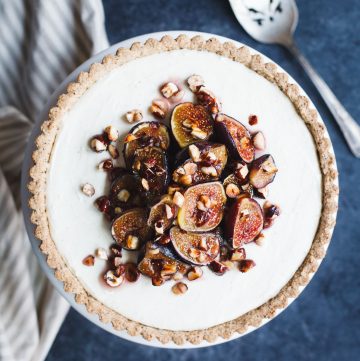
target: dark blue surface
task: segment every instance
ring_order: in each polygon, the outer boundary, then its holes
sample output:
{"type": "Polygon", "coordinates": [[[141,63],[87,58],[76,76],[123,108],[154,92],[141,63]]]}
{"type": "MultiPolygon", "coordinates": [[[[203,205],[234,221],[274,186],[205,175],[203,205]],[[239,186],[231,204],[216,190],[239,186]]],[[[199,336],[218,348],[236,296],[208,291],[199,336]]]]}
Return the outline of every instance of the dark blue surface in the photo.
{"type": "MultiPolygon", "coordinates": [[[[264,327],[240,339],[221,345],[199,350],[165,350],[150,348],[121,340],[97,327],[72,310],[65,321],[49,354],[47,361],[62,360],[70,361],[93,360],[212,360],[216,361],[229,360],[328,360],[360,360],[360,280],[359,273],[360,239],[359,223],[360,217],[360,160],[356,160],[350,153],[332,117],[314,88],[301,69],[286,51],[276,46],[261,45],[250,38],[237,23],[226,0],[104,0],[108,34],[111,44],[144,33],[177,29],[209,32],[233,38],[251,46],[267,55],[289,72],[302,86],[312,99],[320,112],[330,132],[337,158],[341,184],[340,205],[337,225],[327,256],[313,280],[300,297],[283,313],[264,327]]],[[[360,120],[360,27],[359,23],[360,9],[358,0],[337,1],[321,0],[306,1],[298,1],[300,17],[296,38],[299,46],[355,119],[360,120]]]]}

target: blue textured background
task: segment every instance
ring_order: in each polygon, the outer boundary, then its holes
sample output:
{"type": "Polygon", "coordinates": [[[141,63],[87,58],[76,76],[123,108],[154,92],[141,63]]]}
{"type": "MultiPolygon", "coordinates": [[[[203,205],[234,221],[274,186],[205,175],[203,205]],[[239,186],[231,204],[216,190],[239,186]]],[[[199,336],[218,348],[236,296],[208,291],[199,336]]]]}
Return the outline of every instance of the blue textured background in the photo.
{"type": "MultiPolygon", "coordinates": [[[[328,360],[360,360],[360,278],[359,274],[360,242],[360,162],[351,155],[331,115],[311,83],[306,77],[302,70],[285,50],[276,46],[262,45],[252,40],[238,24],[226,0],[104,0],[108,34],[111,44],[133,36],[151,32],[177,29],[210,32],[238,40],[253,47],[267,55],[289,72],[302,86],[312,99],[320,112],[329,130],[336,153],[340,175],[341,195],[337,226],[327,256],[313,280],[300,297],[284,312],[264,327],[242,338],[222,345],[196,350],[165,350],[150,348],[121,340],[97,327],[71,309],[48,356],[47,361],[62,360],[70,361],[97,360],[201,360],[208,359],[216,361],[229,360],[328,360]]],[[[306,1],[298,1],[300,16],[299,25],[295,35],[299,46],[355,119],[360,120],[360,8],[358,0],[318,0],[306,1]]]]}

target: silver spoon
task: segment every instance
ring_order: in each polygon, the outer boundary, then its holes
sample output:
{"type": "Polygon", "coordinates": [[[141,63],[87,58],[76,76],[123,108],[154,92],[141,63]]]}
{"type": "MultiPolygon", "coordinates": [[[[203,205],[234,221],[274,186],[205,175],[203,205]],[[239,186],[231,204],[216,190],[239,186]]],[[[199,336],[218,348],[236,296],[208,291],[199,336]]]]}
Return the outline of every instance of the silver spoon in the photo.
{"type": "Polygon", "coordinates": [[[314,69],[297,47],[293,38],[293,34],[296,28],[298,21],[298,11],[295,0],[229,0],[234,13],[237,19],[247,33],[255,39],[260,42],[271,44],[278,44],[287,48],[294,56],[302,66],[316,87],[338,124],[351,150],[356,157],[360,159],[360,127],[341,104],[329,87],[314,69]]]}

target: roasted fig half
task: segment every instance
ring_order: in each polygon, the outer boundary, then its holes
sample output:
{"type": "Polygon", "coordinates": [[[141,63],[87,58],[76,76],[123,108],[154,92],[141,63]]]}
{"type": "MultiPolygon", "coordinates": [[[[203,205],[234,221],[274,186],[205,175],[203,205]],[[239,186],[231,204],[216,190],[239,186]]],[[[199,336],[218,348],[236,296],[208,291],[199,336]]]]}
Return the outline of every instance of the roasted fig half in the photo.
{"type": "Polygon", "coordinates": [[[200,140],[207,140],[213,134],[213,120],[210,114],[204,106],[200,105],[196,105],[190,102],[182,103],[176,106],[173,110],[171,118],[171,126],[173,134],[180,147],[183,148],[190,144],[191,144],[200,140]]]}
{"type": "Polygon", "coordinates": [[[170,239],[175,250],[185,262],[197,265],[207,265],[215,259],[219,253],[220,243],[219,235],[210,232],[204,233],[185,232],[178,227],[173,227],[170,231],[170,239]]]}
{"type": "Polygon", "coordinates": [[[126,172],[122,172],[112,183],[110,187],[110,196],[109,196],[111,204],[115,207],[119,207],[123,210],[141,206],[143,205],[143,200],[139,191],[141,188],[141,186],[139,178],[126,172]]]}
{"type": "Polygon", "coordinates": [[[140,148],[135,151],[132,167],[133,172],[139,176],[141,180],[141,184],[144,191],[152,196],[156,195],[160,195],[166,192],[166,189],[169,183],[168,159],[166,153],[161,148],[155,147],[146,147],[144,148],[140,148]]]}
{"type": "Polygon", "coordinates": [[[173,222],[176,217],[177,211],[177,207],[172,201],[172,197],[166,194],[160,201],[151,207],[148,220],[148,225],[153,228],[154,228],[157,234],[164,234],[165,231],[170,228],[173,222]]]}
{"type": "Polygon", "coordinates": [[[125,162],[128,168],[130,168],[133,160],[134,154],[137,149],[147,147],[154,146],[159,148],[165,151],[169,148],[170,144],[170,137],[169,132],[167,126],[159,122],[155,121],[149,122],[143,122],[134,126],[125,138],[123,152],[125,162]]]}
{"type": "MultiPolygon", "coordinates": [[[[219,178],[227,162],[227,151],[225,145],[205,142],[201,143],[197,143],[191,144],[185,151],[185,149],[180,153],[187,153],[189,158],[187,159],[177,167],[173,173],[173,180],[181,185],[188,186],[220,179],[219,178]]],[[[179,155],[178,159],[183,157],[183,155],[179,155]]]]}
{"type": "Polygon", "coordinates": [[[179,227],[183,230],[191,232],[204,232],[209,231],[217,227],[221,221],[223,216],[223,211],[226,200],[226,196],[222,184],[219,182],[210,182],[212,183],[199,184],[188,188],[184,194],[184,202],[178,213],[178,221],[179,227]]]}
{"type": "Polygon", "coordinates": [[[255,188],[260,189],[265,187],[273,181],[278,170],[275,164],[273,157],[269,154],[266,154],[254,160],[251,166],[250,174],[249,176],[250,182],[255,188]]]}
{"type": "Polygon", "coordinates": [[[140,261],[138,265],[138,269],[142,274],[152,278],[153,279],[160,279],[163,281],[158,283],[161,284],[166,280],[170,279],[175,273],[179,272],[184,275],[189,267],[173,257],[170,249],[158,245],[151,242],[148,242],[145,247],[145,252],[143,257],[140,261]]]}
{"type": "Polygon", "coordinates": [[[135,209],[128,210],[122,213],[114,220],[112,224],[111,231],[113,237],[115,241],[121,245],[124,249],[131,250],[136,250],[140,249],[142,245],[146,242],[152,238],[153,232],[151,228],[147,224],[147,213],[146,209],[140,208],[133,208],[135,209]]]}
{"type": "Polygon", "coordinates": [[[248,243],[254,240],[256,236],[260,233],[263,228],[264,219],[262,210],[259,204],[253,199],[247,196],[241,196],[236,199],[226,215],[224,224],[225,228],[225,237],[231,242],[231,246],[235,249],[240,247],[244,244],[248,243]]]}
{"type": "Polygon", "coordinates": [[[254,157],[254,147],[252,143],[251,137],[249,132],[245,126],[236,120],[224,114],[221,113],[216,116],[214,124],[214,130],[217,137],[219,141],[225,143],[230,153],[234,157],[240,157],[244,162],[249,163],[253,161],[254,157]]]}

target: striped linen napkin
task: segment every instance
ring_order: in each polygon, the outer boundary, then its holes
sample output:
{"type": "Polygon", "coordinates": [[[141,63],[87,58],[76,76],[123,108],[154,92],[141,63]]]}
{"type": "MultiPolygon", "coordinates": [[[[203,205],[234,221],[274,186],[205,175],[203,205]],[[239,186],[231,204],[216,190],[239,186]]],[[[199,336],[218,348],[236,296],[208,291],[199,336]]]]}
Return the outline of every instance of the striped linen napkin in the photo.
{"type": "Polygon", "coordinates": [[[39,361],[45,358],[68,310],[69,306],[54,289],[41,271],[33,254],[26,234],[20,209],[20,171],[27,139],[35,120],[51,94],[63,79],[75,68],[92,54],[99,52],[108,46],[104,23],[104,15],[101,0],[0,0],[0,242],[0,361],[39,361]]]}

